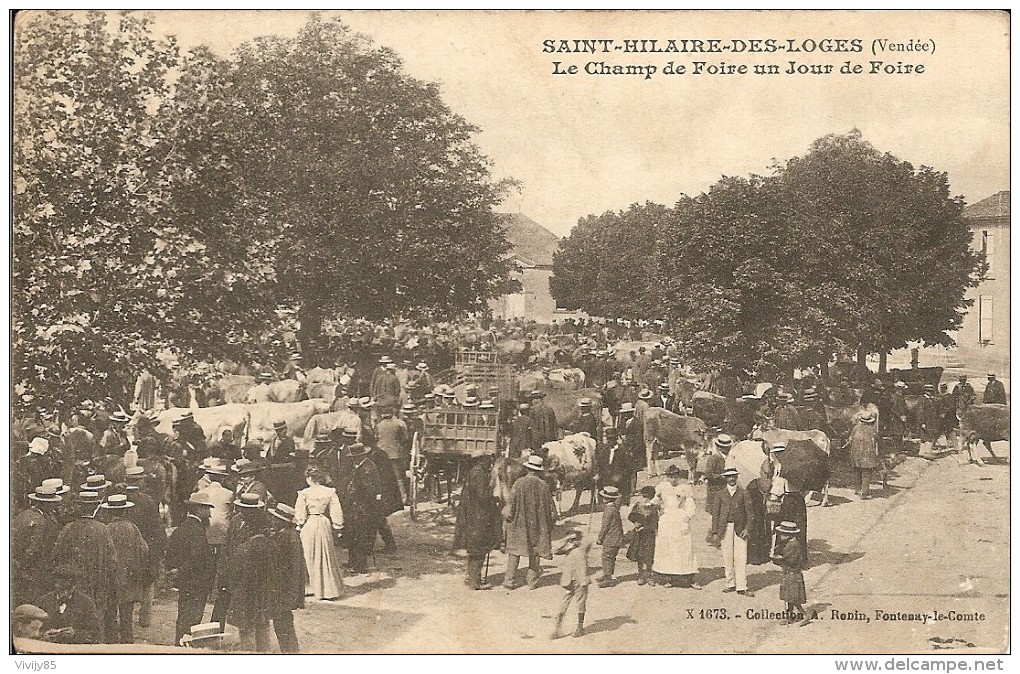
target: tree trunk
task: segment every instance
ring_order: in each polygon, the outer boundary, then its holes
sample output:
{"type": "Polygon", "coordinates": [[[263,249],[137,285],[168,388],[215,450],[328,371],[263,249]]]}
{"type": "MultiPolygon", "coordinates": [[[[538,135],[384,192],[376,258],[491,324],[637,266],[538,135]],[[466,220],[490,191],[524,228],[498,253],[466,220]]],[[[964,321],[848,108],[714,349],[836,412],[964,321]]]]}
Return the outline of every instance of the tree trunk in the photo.
{"type": "Polygon", "coordinates": [[[879,368],[878,370],[879,374],[885,374],[887,371],[887,365],[888,351],[882,351],[879,355],[879,368]]]}
{"type": "Polygon", "coordinates": [[[830,380],[829,363],[827,359],[820,364],[820,370],[822,381],[827,382],[830,380]]]}
{"type": "Polygon", "coordinates": [[[318,365],[322,326],[322,315],[321,308],[316,300],[311,299],[303,301],[298,311],[298,318],[300,322],[300,328],[298,332],[298,338],[301,346],[303,357],[303,367],[307,369],[318,365]]]}
{"type": "Polygon", "coordinates": [[[856,359],[858,367],[864,369],[867,367],[867,358],[868,352],[864,345],[858,345],[857,350],[856,359]]]}

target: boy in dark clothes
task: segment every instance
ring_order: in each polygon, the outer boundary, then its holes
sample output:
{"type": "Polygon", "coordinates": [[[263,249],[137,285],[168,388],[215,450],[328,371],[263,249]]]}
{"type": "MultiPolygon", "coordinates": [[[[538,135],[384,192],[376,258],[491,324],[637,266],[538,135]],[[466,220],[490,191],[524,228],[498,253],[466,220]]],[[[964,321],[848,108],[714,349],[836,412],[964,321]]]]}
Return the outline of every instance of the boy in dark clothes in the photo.
{"type": "Polygon", "coordinates": [[[627,556],[629,560],[637,562],[638,568],[638,578],[637,582],[640,586],[646,584],[657,585],[652,571],[658,522],[658,509],[651,503],[655,496],[655,488],[651,486],[644,486],[640,492],[642,500],[634,506],[628,517],[629,521],[635,524],[633,540],[628,550],[627,556]]]}
{"type": "Polygon", "coordinates": [[[602,548],[602,575],[597,580],[599,587],[608,587],[616,584],[618,580],[614,578],[616,558],[623,543],[623,535],[622,520],[620,510],[620,498],[621,494],[618,488],[614,486],[606,486],[599,493],[606,502],[603,513],[602,526],[597,541],[602,548]]]}

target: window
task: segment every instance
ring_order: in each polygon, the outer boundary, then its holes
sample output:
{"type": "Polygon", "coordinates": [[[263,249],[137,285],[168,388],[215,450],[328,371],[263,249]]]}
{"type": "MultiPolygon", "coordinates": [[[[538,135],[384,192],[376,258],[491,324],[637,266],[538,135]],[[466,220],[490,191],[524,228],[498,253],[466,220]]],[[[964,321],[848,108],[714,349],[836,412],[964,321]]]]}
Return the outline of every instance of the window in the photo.
{"type": "Polygon", "coordinates": [[[985,257],[988,267],[988,274],[990,278],[994,273],[994,233],[987,230],[983,230],[982,235],[982,251],[985,257]]]}
{"type": "Polygon", "coordinates": [[[991,296],[983,295],[979,297],[979,344],[985,345],[993,343],[994,315],[994,301],[991,296]]]}

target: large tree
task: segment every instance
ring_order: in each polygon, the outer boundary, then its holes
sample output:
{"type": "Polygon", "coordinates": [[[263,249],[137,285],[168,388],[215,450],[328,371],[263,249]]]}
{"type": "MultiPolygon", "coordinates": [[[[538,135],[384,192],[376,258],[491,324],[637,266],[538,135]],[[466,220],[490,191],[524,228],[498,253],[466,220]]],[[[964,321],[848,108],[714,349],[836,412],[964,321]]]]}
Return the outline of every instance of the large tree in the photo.
{"type": "Polygon", "coordinates": [[[600,215],[593,215],[580,219],[554,256],[550,289],[559,306],[582,310],[592,315],[614,318],[652,318],[657,315],[656,266],[656,230],[668,218],[669,208],[647,201],[643,204],[633,204],[628,210],[617,212],[608,211],[600,215]]]}
{"type": "Polygon", "coordinates": [[[167,372],[155,355],[163,349],[198,357],[210,355],[232,335],[255,329],[268,309],[259,298],[274,278],[267,253],[246,234],[245,224],[215,218],[201,206],[203,176],[221,170],[229,161],[218,146],[205,144],[197,131],[208,127],[201,110],[175,95],[173,81],[192,70],[194,64],[182,57],[173,39],[153,39],[145,20],[131,15],[48,13],[19,14],[15,27],[14,94],[12,301],[13,365],[17,406],[54,408],[62,401],[72,404],[85,397],[120,396],[130,385],[131,372],[147,366],[163,377],[167,372]]]}
{"type": "Polygon", "coordinates": [[[659,273],[661,305],[670,329],[677,335],[679,349],[687,361],[699,367],[721,367],[762,374],[791,365],[818,363],[833,326],[815,304],[819,291],[804,284],[799,272],[801,254],[785,203],[778,199],[774,178],[722,178],[707,193],[694,197],[683,196],[678,202],[667,225],[660,228],[659,273]]]}
{"type": "Polygon", "coordinates": [[[813,143],[808,154],[779,165],[770,177],[723,178],[704,195],[680,198],[670,226],[659,228],[659,280],[663,306],[688,360],[703,365],[723,365],[746,371],[823,364],[838,355],[888,352],[911,341],[951,345],[950,332],[959,328],[968,305],[964,293],[979,281],[982,265],[979,255],[969,247],[971,233],[962,217],[963,199],[950,197],[947,176],[924,166],[919,170],[889,154],[879,152],[856,132],[827,136],[813,143]]]}
{"type": "Polygon", "coordinates": [[[980,254],[970,247],[971,232],[962,215],[964,198],[951,196],[947,174],[925,166],[918,169],[890,154],[878,151],[855,129],[846,135],[829,135],[814,142],[806,156],[791,159],[776,170],[780,199],[789,206],[802,258],[799,266],[805,287],[829,289],[816,299],[821,310],[834,321],[839,341],[856,349],[861,361],[866,353],[884,354],[914,341],[930,345],[953,345],[949,333],[959,329],[970,302],[964,294],[978,283],[984,268],[980,254]]]}
{"type": "Polygon", "coordinates": [[[315,16],[291,39],[264,37],[240,46],[227,69],[218,75],[211,94],[222,133],[232,138],[231,155],[236,184],[252,199],[244,206],[261,236],[275,242],[276,266],[282,296],[298,308],[306,346],[313,346],[324,316],[337,315],[381,319],[399,315],[440,316],[484,307],[486,300],[513,288],[508,240],[493,210],[511,183],[492,180],[488,162],[472,140],[477,129],[446,107],[437,86],[408,77],[394,52],[378,47],[337,20],[324,21],[315,16]]]}

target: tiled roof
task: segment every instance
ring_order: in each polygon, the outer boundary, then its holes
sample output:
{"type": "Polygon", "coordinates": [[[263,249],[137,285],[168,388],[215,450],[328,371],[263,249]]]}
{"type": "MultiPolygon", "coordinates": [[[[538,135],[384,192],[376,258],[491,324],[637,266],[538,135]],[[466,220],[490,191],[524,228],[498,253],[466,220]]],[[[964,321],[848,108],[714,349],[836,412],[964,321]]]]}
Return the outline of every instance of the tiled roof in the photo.
{"type": "Polygon", "coordinates": [[[524,262],[541,266],[551,265],[553,254],[559,249],[560,238],[522,213],[499,213],[507,229],[507,237],[513,246],[513,254],[524,262]]]}
{"type": "Polygon", "coordinates": [[[1003,190],[975,204],[965,207],[963,214],[965,218],[974,218],[1009,217],[1010,213],[1010,190],[1003,190]]]}

